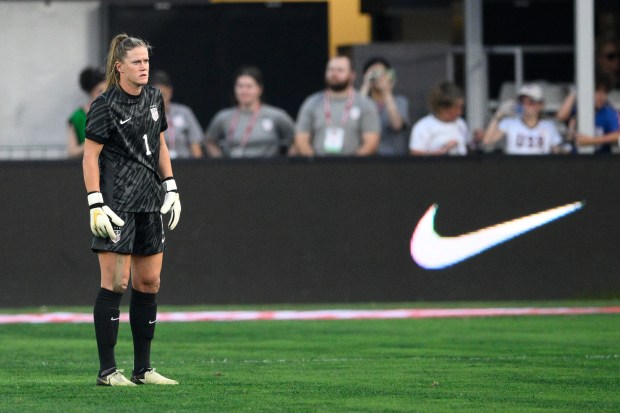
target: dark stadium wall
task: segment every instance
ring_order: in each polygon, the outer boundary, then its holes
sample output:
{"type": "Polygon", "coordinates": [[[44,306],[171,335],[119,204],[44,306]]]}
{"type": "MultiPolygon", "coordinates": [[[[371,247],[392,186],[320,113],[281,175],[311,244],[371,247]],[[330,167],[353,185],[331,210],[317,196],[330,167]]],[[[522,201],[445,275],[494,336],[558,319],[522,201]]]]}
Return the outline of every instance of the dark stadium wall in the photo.
{"type": "Polygon", "coordinates": [[[113,36],[123,32],[146,39],[153,47],[150,71],[163,70],[169,74],[174,85],[174,100],[191,107],[203,128],[207,127],[210,120],[217,111],[234,104],[233,84],[236,72],[241,66],[254,65],[261,69],[264,79],[264,102],[285,109],[294,119],[305,97],[323,87],[323,79],[328,53],[328,12],[326,3],[253,3],[229,4],[191,3],[178,5],[161,3],[128,4],[124,1],[103,2],[104,43],[108,44],[113,36]]]}
{"type": "MultiPolygon", "coordinates": [[[[336,159],[219,162],[177,161],[174,166],[184,208],[178,229],[168,232],[160,304],[214,304],[390,302],[401,301],[560,299],[616,297],[620,294],[620,253],[620,217],[616,206],[620,201],[617,186],[620,164],[615,157],[490,157],[486,158],[438,159],[336,159]],[[437,203],[436,231],[443,236],[454,236],[576,201],[586,201],[582,209],[443,270],[424,270],[411,259],[409,245],[413,229],[429,206],[437,203]]],[[[0,307],[55,305],[91,305],[99,285],[97,257],[91,252],[88,213],[79,162],[0,162],[3,187],[0,217],[3,285],[0,289],[0,307]]]]}

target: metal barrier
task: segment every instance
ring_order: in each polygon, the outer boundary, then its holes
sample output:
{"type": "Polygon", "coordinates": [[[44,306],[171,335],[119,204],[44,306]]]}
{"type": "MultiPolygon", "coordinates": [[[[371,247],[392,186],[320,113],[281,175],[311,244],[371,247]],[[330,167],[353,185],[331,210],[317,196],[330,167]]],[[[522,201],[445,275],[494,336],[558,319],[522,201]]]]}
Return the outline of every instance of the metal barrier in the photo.
{"type": "Polygon", "coordinates": [[[67,149],[65,144],[52,144],[30,143],[32,144],[8,145],[0,145],[0,160],[58,160],[67,158],[67,149]]]}

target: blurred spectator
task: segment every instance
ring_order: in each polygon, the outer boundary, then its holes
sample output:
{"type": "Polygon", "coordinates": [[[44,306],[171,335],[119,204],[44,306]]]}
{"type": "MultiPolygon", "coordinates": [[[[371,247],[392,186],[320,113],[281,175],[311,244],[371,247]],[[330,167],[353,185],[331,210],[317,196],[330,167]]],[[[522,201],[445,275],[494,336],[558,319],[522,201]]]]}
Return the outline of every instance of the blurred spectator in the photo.
{"type": "Polygon", "coordinates": [[[87,67],[80,72],[79,81],[80,88],[88,95],[88,100],[86,104],[78,108],[73,112],[68,120],[68,144],[67,151],[68,157],[73,158],[81,157],[83,154],[83,146],[85,138],[85,134],[86,116],[94,99],[103,92],[105,84],[105,75],[103,71],[99,69],[91,67],[87,67]]]}
{"type": "Polygon", "coordinates": [[[410,155],[466,155],[468,130],[466,123],[462,118],[464,102],[464,96],[461,89],[455,84],[445,81],[432,88],[428,97],[428,102],[430,113],[415,123],[412,130],[409,143],[410,155]]]}
{"type": "Polygon", "coordinates": [[[261,72],[256,67],[245,67],[240,69],[235,78],[234,91],[237,105],[218,112],[211,121],[206,133],[205,142],[208,153],[213,157],[220,157],[225,156],[230,158],[253,157],[276,157],[286,153],[294,138],[294,123],[291,117],[282,109],[262,103],[263,82],[261,72]]]}
{"type": "Polygon", "coordinates": [[[295,143],[300,155],[307,156],[345,155],[367,156],[375,154],[379,145],[380,133],[380,122],[376,107],[369,98],[359,93],[354,89],[353,84],[355,75],[352,69],[350,58],[343,56],[335,56],[328,61],[325,74],[326,89],[313,94],[305,99],[299,111],[297,119],[295,143]]]}
{"type": "Polygon", "coordinates": [[[596,49],[596,70],[608,76],[611,82],[610,89],[620,88],[620,41],[614,38],[607,37],[597,40],[596,49]]]}
{"type": "Polygon", "coordinates": [[[488,146],[494,145],[504,138],[503,152],[512,155],[537,155],[566,152],[570,150],[562,146],[563,140],[553,120],[540,119],[544,108],[544,98],[542,89],[538,84],[530,83],[523,86],[518,90],[516,108],[512,101],[505,102],[498,108],[485,131],[483,143],[488,146]]]}
{"type": "Polygon", "coordinates": [[[371,98],[375,104],[379,113],[381,124],[381,134],[378,155],[387,156],[398,156],[407,155],[407,131],[409,124],[409,101],[404,95],[393,95],[393,89],[396,82],[396,75],[389,62],[381,57],[375,57],[370,59],[365,63],[363,71],[364,75],[360,93],[371,98]]]}
{"type": "Polygon", "coordinates": [[[164,133],[165,140],[168,147],[171,159],[180,158],[202,158],[203,154],[201,146],[202,138],[202,130],[192,110],[187,106],[176,102],[172,102],[173,92],[173,86],[170,78],[167,73],[160,71],[156,71],[151,78],[151,83],[161,91],[164,103],[168,125],[168,129],[164,133]]]}
{"type": "Polygon", "coordinates": [[[595,113],[595,136],[591,136],[577,132],[576,113],[576,91],[572,89],[565,99],[557,113],[556,116],[559,121],[566,122],[568,126],[568,136],[575,141],[576,146],[594,146],[595,153],[610,153],[613,144],[618,146],[620,138],[620,129],[617,110],[607,101],[607,95],[611,87],[612,82],[607,74],[601,72],[596,74],[595,83],[594,99],[595,113]]]}

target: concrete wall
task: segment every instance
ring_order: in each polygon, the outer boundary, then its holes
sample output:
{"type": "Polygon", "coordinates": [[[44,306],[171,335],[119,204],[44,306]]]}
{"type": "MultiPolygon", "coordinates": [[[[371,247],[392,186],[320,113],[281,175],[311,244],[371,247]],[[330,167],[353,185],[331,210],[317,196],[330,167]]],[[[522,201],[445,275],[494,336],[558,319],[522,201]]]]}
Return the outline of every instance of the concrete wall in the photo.
{"type": "MultiPolygon", "coordinates": [[[[174,166],[184,208],[178,229],[168,233],[160,300],[161,304],[299,303],[442,300],[564,299],[619,296],[620,292],[620,253],[620,221],[616,206],[620,200],[617,188],[620,165],[615,157],[498,157],[447,159],[395,159],[299,160],[228,162],[176,162],[174,166]],[[415,226],[430,205],[437,203],[436,231],[443,236],[454,236],[583,199],[586,203],[583,209],[443,270],[426,270],[413,263],[408,244],[415,226]]],[[[0,307],[51,305],[90,305],[99,286],[98,263],[90,248],[87,206],[79,162],[0,163],[3,188],[0,204],[0,278],[0,307]]]]}
{"type": "MultiPolygon", "coordinates": [[[[0,86],[4,94],[0,112],[0,146],[52,146],[64,154],[66,146],[66,124],[71,112],[86,100],[79,86],[78,79],[80,71],[87,65],[100,64],[100,51],[99,46],[100,34],[99,1],[72,1],[54,2],[32,1],[2,1],[0,5],[0,54],[3,58],[0,86]]],[[[14,155],[23,155],[24,151],[16,149],[14,155]]]]}

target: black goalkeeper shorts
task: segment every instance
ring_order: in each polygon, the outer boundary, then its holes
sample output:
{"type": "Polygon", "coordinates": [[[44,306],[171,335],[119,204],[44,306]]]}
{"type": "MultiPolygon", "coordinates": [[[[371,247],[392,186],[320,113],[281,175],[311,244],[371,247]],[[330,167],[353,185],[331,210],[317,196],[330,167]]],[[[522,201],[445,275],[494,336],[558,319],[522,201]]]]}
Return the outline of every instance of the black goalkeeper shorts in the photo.
{"type": "Polygon", "coordinates": [[[112,223],[113,229],[119,238],[118,242],[114,243],[108,238],[94,237],[91,249],[95,252],[112,252],[133,255],[151,255],[165,251],[165,237],[161,213],[157,212],[138,213],[118,211],[117,214],[125,223],[121,228],[112,223]]]}

